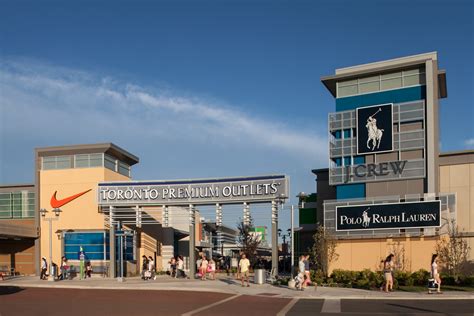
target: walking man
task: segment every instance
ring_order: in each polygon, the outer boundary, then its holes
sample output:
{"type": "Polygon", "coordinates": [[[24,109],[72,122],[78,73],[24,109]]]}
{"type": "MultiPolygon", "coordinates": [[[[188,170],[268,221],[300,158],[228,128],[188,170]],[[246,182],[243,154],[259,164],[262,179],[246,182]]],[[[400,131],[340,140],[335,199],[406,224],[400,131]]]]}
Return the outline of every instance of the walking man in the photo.
{"type": "Polygon", "coordinates": [[[243,253],[241,259],[239,263],[239,273],[240,271],[241,281],[242,287],[244,287],[244,278],[246,278],[247,283],[247,287],[249,287],[249,269],[250,263],[248,259],[247,260],[246,255],[247,254],[243,253]]]}

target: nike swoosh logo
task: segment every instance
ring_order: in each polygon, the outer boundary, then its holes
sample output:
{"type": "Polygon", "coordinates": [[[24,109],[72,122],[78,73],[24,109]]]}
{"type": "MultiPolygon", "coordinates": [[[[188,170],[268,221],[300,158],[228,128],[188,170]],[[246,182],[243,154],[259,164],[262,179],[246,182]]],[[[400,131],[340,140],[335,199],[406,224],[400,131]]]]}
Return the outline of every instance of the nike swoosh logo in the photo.
{"type": "Polygon", "coordinates": [[[57,192],[58,191],[55,191],[51,199],[50,203],[53,208],[59,208],[74,200],[83,195],[87,193],[93,189],[90,189],[85,191],[68,197],[60,200],[57,200],[56,196],[57,192]]]}

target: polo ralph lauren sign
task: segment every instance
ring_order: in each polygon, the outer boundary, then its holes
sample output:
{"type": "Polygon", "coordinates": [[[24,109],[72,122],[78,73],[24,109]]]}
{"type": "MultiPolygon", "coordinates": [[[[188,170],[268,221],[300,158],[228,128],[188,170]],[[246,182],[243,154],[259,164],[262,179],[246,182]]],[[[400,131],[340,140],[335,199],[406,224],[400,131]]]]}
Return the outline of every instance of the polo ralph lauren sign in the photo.
{"type": "Polygon", "coordinates": [[[380,105],[358,108],[356,109],[357,125],[357,154],[367,154],[393,151],[393,121],[392,110],[393,104],[380,105]]]}
{"type": "Polygon", "coordinates": [[[440,200],[434,201],[412,202],[379,204],[352,206],[336,206],[336,231],[382,229],[405,228],[440,227],[441,205],[440,200]]]}

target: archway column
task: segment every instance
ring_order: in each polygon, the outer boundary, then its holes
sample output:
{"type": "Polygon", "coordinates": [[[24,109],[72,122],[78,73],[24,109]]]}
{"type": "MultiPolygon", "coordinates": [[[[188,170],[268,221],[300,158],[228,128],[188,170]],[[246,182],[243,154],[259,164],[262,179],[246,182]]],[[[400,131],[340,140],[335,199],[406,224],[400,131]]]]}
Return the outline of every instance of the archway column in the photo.
{"type": "Polygon", "coordinates": [[[272,211],[271,209],[272,215],[271,217],[272,221],[272,239],[271,237],[272,243],[272,271],[274,271],[274,276],[278,275],[278,257],[279,259],[278,252],[278,204],[273,200],[271,204],[272,211]]]}

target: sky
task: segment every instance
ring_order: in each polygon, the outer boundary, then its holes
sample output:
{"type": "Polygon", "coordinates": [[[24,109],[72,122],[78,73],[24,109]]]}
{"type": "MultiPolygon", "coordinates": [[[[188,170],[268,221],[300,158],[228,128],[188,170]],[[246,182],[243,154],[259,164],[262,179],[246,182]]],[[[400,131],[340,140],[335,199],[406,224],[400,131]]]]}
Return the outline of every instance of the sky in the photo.
{"type": "MultiPolygon", "coordinates": [[[[438,51],[439,67],[447,71],[448,98],[440,101],[440,143],[442,151],[474,149],[473,105],[474,5],[472,1],[339,1],[72,1],[48,1],[0,0],[0,184],[33,183],[33,148],[38,147],[72,144],[112,142],[140,157],[140,163],[131,170],[133,178],[139,180],[199,178],[248,175],[285,174],[290,177],[292,198],[288,203],[296,203],[297,192],[315,192],[315,179],[311,169],[328,167],[327,114],[336,110],[334,99],[320,82],[320,77],[333,74],[337,68],[434,51],[438,51]]],[[[258,206],[254,213],[258,224],[266,224],[267,211],[258,206]]],[[[289,214],[283,211],[279,224],[285,229],[289,224],[289,214]]]]}

